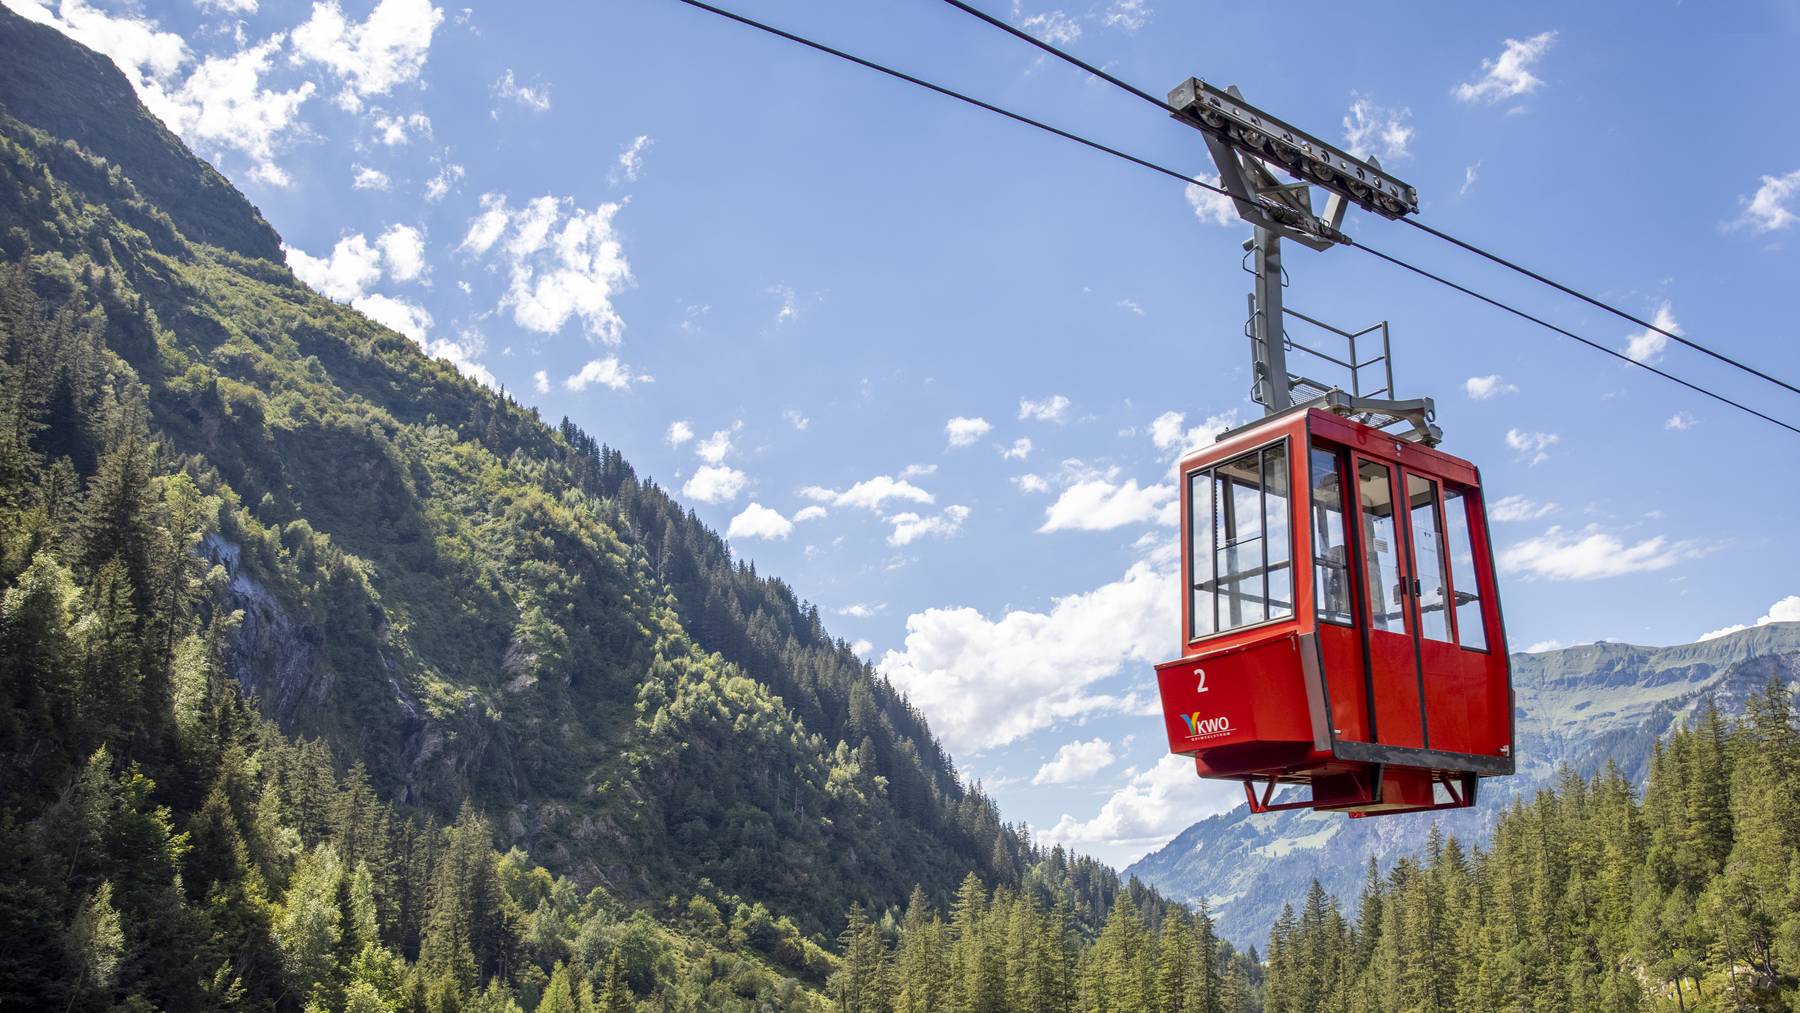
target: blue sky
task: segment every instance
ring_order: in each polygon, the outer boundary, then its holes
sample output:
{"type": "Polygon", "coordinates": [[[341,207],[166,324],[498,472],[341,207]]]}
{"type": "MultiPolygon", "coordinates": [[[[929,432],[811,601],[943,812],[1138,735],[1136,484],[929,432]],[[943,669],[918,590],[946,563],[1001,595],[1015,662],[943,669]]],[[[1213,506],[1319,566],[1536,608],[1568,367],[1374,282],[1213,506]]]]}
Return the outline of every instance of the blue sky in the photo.
{"type": "MultiPolygon", "coordinates": [[[[572,418],[691,504],[762,570],[784,576],[925,710],[963,768],[1042,834],[1122,864],[1239,797],[1162,753],[1150,665],[1176,653],[1170,461],[1221,425],[1250,420],[1239,244],[1249,230],[1175,182],[664,0],[450,6],[424,0],[5,2],[112,55],[157,113],[248,194],[285,238],[297,273],[543,411],[572,418]]],[[[1251,7],[1142,0],[1022,1],[992,10],[1159,94],[1191,74],[1241,86],[1249,99],[1328,139],[1372,153],[1419,189],[1424,219],[1788,378],[1800,375],[1800,336],[1788,303],[1800,272],[1800,138],[1768,110],[1799,87],[1793,5],[1539,4],[1360,8],[1357,18],[1310,18],[1279,40],[1251,7]]],[[[1504,562],[1502,593],[1514,649],[1606,639],[1669,644],[1766,617],[1800,619],[1792,525],[1800,439],[1347,250],[1289,252],[1289,305],[1348,326],[1391,321],[1401,394],[1436,396],[1447,448],[1482,467],[1504,562]]],[[[733,0],[735,8],[1202,175],[1213,172],[1198,134],[940,3],[733,0]]],[[[1394,224],[1352,214],[1351,233],[1784,417],[1800,421],[1800,401],[1394,224]]]]}

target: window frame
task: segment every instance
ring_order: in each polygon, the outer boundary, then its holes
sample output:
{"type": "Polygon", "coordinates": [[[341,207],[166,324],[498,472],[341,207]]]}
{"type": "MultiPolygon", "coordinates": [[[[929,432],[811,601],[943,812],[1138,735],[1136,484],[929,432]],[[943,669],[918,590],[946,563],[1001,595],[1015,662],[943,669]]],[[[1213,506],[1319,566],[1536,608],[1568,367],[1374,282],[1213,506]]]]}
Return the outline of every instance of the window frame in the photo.
{"type": "MultiPolygon", "coordinates": [[[[1181,496],[1183,504],[1185,625],[1184,634],[1189,645],[1220,637],[1296,620],[1299,616],[1295,512],[1294,464],[1292,441],[1286,433],[1274,439],[1245,449],[1183,472],[1181,496]],[[1290,601],[1287,614],[1227,628],[1217,628],[1220,576],[1217,572],[1218,496],[1210,478],[1208,499],[1212,507],[1212,516],[1208,518],[1208,551],[1213,560],[1212,567],[1214,629],[1197,634],[1194,604],[1195,525],[1193,483],[1196,475],[1213,473],[1220,467],[1253,454],[1257,456],[1258,492],[1264,549],[1262,558],[1263,604],[1266,612],[1269,604],[1268,510],[1265,453],[1276,447],[1282,448],[1286,471],[1287,501],[1286,527],[1287,557],[1285,563],[1290,573],[1290,601]]],[[[1310,484],[1306,494],[1310,504],[1310,484]]]]}
{"type": "MultiPolygon", "coordinates": [[[[1462,528],[1471,557],[1470,570],[1476,584],[1476,604],[1482,626],[1484,646],[1471,646],[1463,642],[1460,621],[1460,603],[1456,602],[1457,583],[1454,556],[1455,545],[1448,545],[1449,553],[1446,557],[1447,575],[1452,626],[1456,646],[1461,650],[1485,654],[1493,654],[1489,633],[1492,626],[1484,609],[1494,587],[1483,587],[1483,574],[1476,551],[1475,527],[1471,519],[1473,510],[1480,507],[1485,521],[1485,503],[1480,497],[1480,488],[1440,479],[1440,510],[1444,525],[1446,543],[1455,537],[1449,524],[1448,501],[1453,493],[1463,509],[1462,528]]],[[[1489,573],[1492,573],[1492,556],[1489,548],[1489,573]]]]}
{"type": "Polygon", "coordinates": [[[1313,618],[1316,623],[1324,623],[1344,629],[1356,629],[1360,603],[1357,591],[1360,577],[1350,557],[1361,558],[1355,551],[1357,535],[1352,530],[1359,518],[1352,512],[1350,499],[1355,488],[1354,481],[1346,483],[1345,463],[1349,459],[1346,448],[1332,441],[1315,438],[1309,441],[1307,473],[1307,493],[1310,542],[1308,548],[1310,578],[1313,582],[1313,618]],[[1315,481],[1314,454],[1320,452],[1331,454],[1334,474],[1338,481],[1338,512],[1343,531],[1346,559],[1341,562],[1319,560],[1317,518],[1313,513],[1315,481]],[[1326,614],[1321,605],[1322,599],[1318,583],[1320,566],[1341,570],[1348,599],[1347,619],[1340,619],[1326,614]]]}

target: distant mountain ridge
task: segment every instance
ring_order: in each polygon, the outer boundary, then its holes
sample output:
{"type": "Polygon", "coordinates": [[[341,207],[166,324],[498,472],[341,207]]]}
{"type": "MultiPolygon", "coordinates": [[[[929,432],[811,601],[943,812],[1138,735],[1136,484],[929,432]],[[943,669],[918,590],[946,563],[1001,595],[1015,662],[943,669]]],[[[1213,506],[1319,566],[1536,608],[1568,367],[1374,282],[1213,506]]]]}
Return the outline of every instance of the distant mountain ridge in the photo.
{"type": "MultiPolygon", "coordinates": [[[[1653,744],[1685,718],[1710,693],[1728,713],[1775,675],[1790,683],[1800,679],[1800,623],[1772,623],[1700,643],[1663,647],[1599,643],[1534,654],[1513,654],[1519,769],[1513,778],[1485,780],[1475,809],[1435,816],[1445,832],[1476,846],[1485,842],[1498,815],[1520,797],[1552,784],[1562,768],[1590,777],[1612,761],[1634,786],[1644,783],[1653,744]]],[[[1385,868],[1400,857],[1423,849],[1429,817],[1389,817],[1353,821],[1339,814],[1292,811],[1256,816],[1241,808],[1194,824],[1165,846],[1124,870],[1178,901],[1208,900],[1219,921],[1220,935],[1241,945],[1263,945],[1284,904],[1299,905],[1312,879],[1318,878],[1328,891],[1352,907],[1371,855],[1385,868]]]]}

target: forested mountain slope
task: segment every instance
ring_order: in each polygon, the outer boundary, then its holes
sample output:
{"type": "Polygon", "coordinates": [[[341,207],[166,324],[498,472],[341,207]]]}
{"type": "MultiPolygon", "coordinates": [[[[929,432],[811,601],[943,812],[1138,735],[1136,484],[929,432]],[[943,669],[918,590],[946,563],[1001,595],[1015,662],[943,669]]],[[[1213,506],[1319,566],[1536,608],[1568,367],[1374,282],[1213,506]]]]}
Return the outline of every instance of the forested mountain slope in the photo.
{"type": "MultiPolygon", "coordinates": [[[[1029,843],[960,778],[920,716],[848,649],[788,586],[732,559],[723,541],[596,439],[472,383],[407,339],[301,286],[280,260],[279,241],[250,204],[149,115],[112,64],[51,30],[0,12],[0,273],[6,287],[0,530],[9,633],[73,644],[108,622],[130,633],[111,661],[79,651],[79,680],[62,686],[17,645],[8,650],[10,709],[2,726],[6,809],[20,824],[46,819],[105,743],[113,776],[143,767],[142,806],[169,805],[165,837],[179,838],[218,777],[240,776],[189,754],[180,717],[216,675],[241,686],[315,769],[356,776],[404,817],[482,825],[577,885],[635,906],[698,894],[730,909],[736,898],[792,919],[799,935],[830,942],[850,905],[898,912],[916,885],[945,904],[971,872],[989,886],[1031,886],[1048,907],[1063,900],[1083,931],[1096,930],[1122,886],[1110,868],[1029,843]]],[[[231,800],[248,821],[274,774],[259,769],[231,800]]],[[[328,837],[323,821],[298,827],[308,847],[328,837]]],[[[1140,890],[1137,905],[1160,917],[1161,900],[1140,890]]]]}
{"type": "MultiPolygon", "coordinates": [[[[1607,643],[1513,656],[1519,771],[1515,777],[1483,781],[1480,803],[1471,811],[1440,814],[1433,821],[1468,844],[1486,843],[1498,818],[1515,801],[1553,783],[1564,768],[1589,778],[1612,764],[1633,787],[1644,784],[1656,743],[1709,699],[1730,714],[1773,676],[1790,682],[1800,677],[1800,624],[1775,623],[1695,644],[1656,648],[1607,643]]],[[[1238,942],[1262,942],[1285,904],[1299,904],[1316,877],[1335,898],[1356,897],[1368,858],[1377,859],[1384,871],[1403,857],[1421,858],[1422,831],[1409,819],[1349,821],[1333,814],[1296,811],[1254,816],[1242,809],[1199,822],[1126,871],[1179,900],[1211,899],[1223,936],[1238,942]]]]}

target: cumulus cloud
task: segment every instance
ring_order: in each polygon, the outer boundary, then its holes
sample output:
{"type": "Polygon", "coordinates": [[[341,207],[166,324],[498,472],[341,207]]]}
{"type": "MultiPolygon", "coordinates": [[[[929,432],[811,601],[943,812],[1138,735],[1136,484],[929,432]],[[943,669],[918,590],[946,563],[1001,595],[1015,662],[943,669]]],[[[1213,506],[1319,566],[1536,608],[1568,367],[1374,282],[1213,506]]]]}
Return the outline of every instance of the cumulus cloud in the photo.
{"type": "Polygon", "coordinates": [[[696,445],[695,452],[704,461],[711,464],[720,464],[732,451],[734,434],[743,424],[739,422],[732,427],[716,431],[696,445]]]}
{"type": "Polygon", "coordinates": [[[817,504],[804,507],[795,513],[792,519],[797,523],[801,523],[826,517],[828,513],[826,508],[817,504]]]}
{"type": "Polygon", "coordinates": [[[1365,96],[1353,95],[1353,100],[1343,119],[1346,148],[1359,159],[1374,156],[1386,161],[1399,161],[1410,157],[1409,147],[1416,130],[1410,125],[1411,109],[1381,106],[1365,96]]]}
{"type": "Polygon", "coordinates": [[[387,174],[377,169],[356,165],[353,168],[353,188],[360,190],[366,189],[370,190],[387,191],[390,187],[391,182],[387,174]]]}
{"type": "Polygon", "coordinates": [[[1669,417],[1664,424],[1666,430],[1677,431],[1684,431],[1693,428],[1697,423],[1697,419],[1690,412],[1680,411],[1669,417]]]}
{"type": "Polygon", "coordinates": [[[382,143],[391,147],[406,144],[414,137],[430,137],[432,130],[431,120],[424,113],[389,115],[377,110],[373,113],[372,124],[377,132],[382,143]]]}
{"type": "Polygon", "coordinates": [[[637,135],[621,153],[617,160],[617,177],[627,182],[636,182],[642,172],[644,155],[653,140],[647,135],[637,135]]]}
{"type": "Polygon", "coordinates": [[[465,175],[465,168],[458,164],[445,163],[441,165],[437,174],[427,181],[423,195],[427,201],[434,203],[446,196],[451,190],[465,175]]]}
{"type": "Polygon", "coordinates": [[[808,486],[800,490],[801,495],[814,501],[840,507],[855,507],[878,512],[890,499],[930,505],[935,501],[932,494],[905,480],[883,475],[879,475],[855,484],[846,490],[837,491],[817,486],[808,486]]]}
{"type": "Polygon", "coordinates": [[[1541,535],[1520,542],[1504,550],[1498,560],[1501,571],[1526,577],[1565,581],[1596,579],[1663,570],[1684,561],[1701,557],[1712,551],[1712,546],[1693,540],[1672,540],[1663,536],[1655,536],[1628,543],[1617,535],[1593,524],[1579,531],[1571,532],[1555,525],[1541,535]]]}
{"type": "Polygon", "coordinates": [[[1549,502],[1540,503],[1520,495],[1509,495],[1489,505],[1488,516],[1496,522],[1520,522],[1540,519],[1558,510],[1557,504],[1549,502]]]}
{"type": "Polygon", "coordinates": [[[1498,373],[1484,376],[1468,378],[1465,382],[1465,389],[1468,397],[1474,400],[1489,400],[1505,394],[1516,393],[1520,390],[1516,385],[1506,382],[1498,373]]]}
{"type": "Polygon", "coordinates": [[[1019,420],[1051,422],[1061,422],[1065,420],[1071,403],[1067,397],[1059,393],[1039,401],[1020,399],[1018,416],[1019,420]]]}
{"type": "Polygon", "coordinates": [[[1647,329],[1629,337],[1623,353],[1636,362],[1648,364],[1658,361],[1665,351],[1670,339],[1664,332],[1680,335],[1686,335],[1673,315],[1671,304],[1665,300],[1658,307],[1653,317],[1654,329],[1647,329]]]}
{"type": "Polygon", "coordinates": [[[480,333],[473,330],[465,330],[455,339],[444,338],[423,340],[420,345],[427,354],[450,362],[460,373],[492,389],[498,386],[497,380],[493,373],[477,359],[485,350],[485,343],[480,333]]]}
{"type": "Polygon", "coordinates": [[[337,98],[338,105],[350,111],[360,110],[364,98],[387,93],[397,86],[418,80],[426,62],[432,37],[443,18],[443,11],[426,0],[380,0],[362,23],[347,20],[336,0],[314,3],[310,18],[293,32],[294,63],[315,62],[327,68],[344,82],[344,89],[337,98]]]}
{"type": "Polygon", "coordinates": [[[1703,634],[1697,639],[1701,642],[1711,640],[1748,629],[1753,625],[1759,627],[1778,622],[1800,622],[1800,595],[1790,595],[1774,603],[1764,615],[1754,621],[1751,625],[1735,624],[1703,634]]]}
{"type": "Polygon", "coordinates": [[[747,477],[743,472],[728,466],[716,465],[703,465],[685,482],[682,488],[684,495],[704,503],[728,502],[736,497],[747,481],[747,477]]]}
{"type": "Polygon", "coordinates": [[[869,618],[885,610],[887,606],[885,602],[874,602],[870,603],[854,603],[836,610],[836,615],[854,618],[869,618]]]}
{"type": "Polygon", "coordinates": [[[598,384],[613,390],[628,390],[633,384],[653,382],[653,377],[633,372],[614,355],[588,361],[578,372],[564,379],[563,386],[570,391],[581,391],[598,384]]]}
{"type": "Polygon", "coordinates": [[[785,540],[793,530],[793,523],[774,509],[752,502],[741,512],[732,518],[728,526],[727,537],[733,539],[785,540]]]}
{"type": "Polygon", "coordinates": [[[1554,433],[1536,432],[1528,432],[1512,427],[1506,433],[1505,440],[1509,448],[1515,451],[1522,460],[1527,460],[1534,466],[1548,459],[1548,449],[1560,442],[1560,436],[1554,433]]]}
{"type": "Polygon", "coordinates": [[[378,246],[370,243],[361,232],[341,238],[327,257],[314,257],[295,247],[284,246],[285,257],[296,278],[330,299],[346,302],[362,295],[382,277],[381,254],[378,246]]]}
{"type": "Polygon", "coordinates": [[[533,387],[536,393],[543,394],[549,393],[551,386],[547,371],[539,369],[533,373],[533,387]]]}
{"type": "MultiPolygon", "coordinates": [[[[1185,189],[1186,198],[1198,220],[1203,223],[1231,227],[1241,223],[1234,203],[1230,197],[1199,185],[1190,184],[1185,189]]],[[[1198,181],[1214,187],[1220,186],[1220,179],[1215,175],[1200,174],[1194,178],[1198,181]]]]}
{"type": "Polygon", "coordinates": [[[548,86],[543,84],[533,85],[525,85],[518,82],[512,69],[508,68],[493,86],[493,93],[498,98],[516,103],[535,112],[544,112],[549,110],[551,106],[548,86]]]}
{"type": "Polygon", "coordinates": [[[805,431],[810,425],[811,419],[797,410],[789,409],[783,412],[783,417],[796,431],[805,431]]]}
{"type": "Polygon", "coordinates": [[[378,237],[376,244],[380,251],[390,277],[398,281],[412,281],[417,279],[425,272],[423,234],[415,227],[397,224],[391,226],[378,237]]]}
{"type": "Polygon", "coordinates": [[[1169,519],[1167,508],[1176,494],[1169,485],[1155,484],[1140,488],[1134,478],[1118,485],[1106,479],[1092,479],[1075,483],[1063,491],[1056,501],[1045,509],[1045,522],[1036,530],[1043,533],[1065,530],[1104,531],[1128,525],[1169,519]]]}
{"type": "Polygon", "coordinates": [[[529,330],[547,334],[559,332],[571,319],[579,319],[587,336],[616,346],[622,339],[625,324],[613,305],[613,297],[633,279],[612,220],[623,205],[610,202],[584,212],[570,198],[538,197],[520,209],[512,209],[503,195],[488,193],[481,197],[481,211],[471,222],[459,249],[481,258],[498,248],[509,270],[509,286],[499,306],[511,309],[514,322],[529,330]]]}
{"type": "Polygon", "coordinates": [[[1507,39],[1499,56],[1481,61],[1482,75],[1474,81],[1457,85],[1452,94],[1459,100],[1465,102],[1481,102],[1491,104],[1528,94],[1542,86],[1543,81],[1531,71],[1554,43],[1557,33],[1550,30],[1525,40],[1507,39]]]}
{"type": "Polygon", "coordinates": [[[377,293],[355,298],[351,304],[359,312],[423,345],[432,322],[432,317],[425,309],[404,300],[377,293]]]}
{"type": "Polygon", "coordinates": [[[905,512],[886,518],[893,528],[887,539],[889,545],[904,546],[925,537],[949,537],[955,535],[971,512],[969,507],[961,505],[950,505],[937,515],[923,515],[913,512],[905,512]]]}
{"type": "Polygon", "coordinates": [[[1743,209],[1739,218],[1731,224],[1760,234],[1790,227],[1800,217],[1795,208],[1800,205],[1800,168],[1783,175],[1761,177],[1761,184],[1753,196],[1739,199],[1743,209]]]}
{"type": "Polygon", "coordinates": [[[1190,428],[1185,426],[1186,417],[1184,413],[1173,411],[1164,412],[1151,422],[1149,432],[1154,446],[1159,450],[1171,452],[1170,456],[1180,457],[1214,442],[1219,435],[1238,424],[1238,411],[1234,410],[1209,416],[1198,425],[1190,428]]]}
{"type": "Polygon", "coordinates": [[[672,422],[668,427],[665,436],[667,443],[673,447],[678,447],[692,439],[695,435],[691,424],[683,419],[672,422]]]}
{"type": "Polygon", "coordinates": [[[1236,784],[1200,779],[1189,756],[1165,755],[1151,768],[1135,775],[1111,796],[1092,819],[1080,820],[1068,814],[1039,836],[1044,845],[1104,846],[1115,852],[1111,857],[1121,865],[1163,845],[1195,822],[1230,810],[1243,802],[1242,788],[1236,784]]]}
{"type": "Polygon", "coordinates": [[[1033,785],[1069,783],[1086,779],[1111,765],[1116,758],[1108,742],[1100,737],[1091,740],[1071,742],[1061,747],[1053,759],[1041,766],[1032,778],[1033,785]]]}
{"type": "Polygon", "coordinates": [[[1023,493],[1041,493],[1048,492],[1050,488],[1049,483],[1038,474],[1025,474],[1012,479],[1023,493]]]}
{"type": "Polygon", "coordinates": [[[1103,712],[1141,708],[1142,699],[1101,691],[1099,684],[1127,670],[1147,679],[1148,666],[1164,658],[1177,625],[1174,571],[1138,562],[1118,580],[1088,592],[1057,599],[1047,611],[1014,610],[992,619],[969,607],[934,608],[908,616],[903,650],[889,650],[877,667],[922,710],[953,753],[1000,747],[1042,728],[1103,712]]]}
{"type": "Polygon", "coordinates": [[[1000,449],[1001,456],[1005,459],[1025,460],[1033,449],[1032,441],[1027,438],[1019,438],[1013,442],[1010,447],[1004,447],[1000,449]]]}
{"type": "Polygon", "coordinates": [[[959,417],[951,418],[945,425],[945,432],[950,447],[963,447],[971,445],[987,434],[993,427],[983,418],[959,417]]]}

